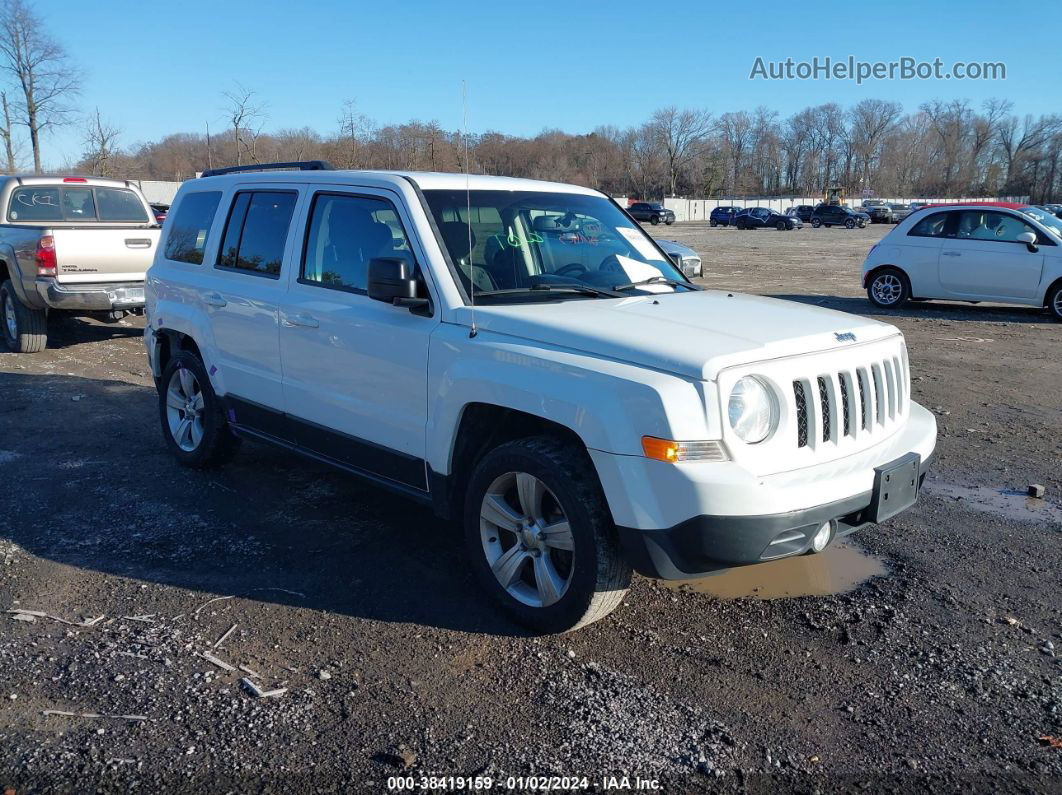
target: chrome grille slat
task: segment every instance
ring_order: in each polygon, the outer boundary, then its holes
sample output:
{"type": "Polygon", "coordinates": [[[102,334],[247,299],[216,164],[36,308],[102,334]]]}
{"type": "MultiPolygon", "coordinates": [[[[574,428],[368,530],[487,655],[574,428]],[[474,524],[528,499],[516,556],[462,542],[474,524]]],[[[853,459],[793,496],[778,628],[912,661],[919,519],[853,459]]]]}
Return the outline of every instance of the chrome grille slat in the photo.
{"type": "Polygon", "coordinates": [[[822,431],[822,441],[827,442],[831,440],[832,432],[832,423],[831,419],[832,405],[826,379],[820,376],[817,381],[821,406],[822,419],[821,423],[822,431]]]}

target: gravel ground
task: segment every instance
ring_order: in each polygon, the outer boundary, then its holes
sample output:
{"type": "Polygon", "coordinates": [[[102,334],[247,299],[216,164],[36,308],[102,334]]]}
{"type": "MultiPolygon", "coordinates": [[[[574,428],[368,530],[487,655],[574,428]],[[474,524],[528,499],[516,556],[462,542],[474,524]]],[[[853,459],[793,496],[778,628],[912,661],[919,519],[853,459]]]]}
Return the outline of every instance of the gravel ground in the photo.
{"type": "Polygon", "coordinates": [[[691,245],[706,258],[706,285],[773,295],[888,319],[908,336],[915,398],[938,413],[940,455],[917,508],[858,537],[889,569],[849,593],[769,600],[726,600],[637,578],[624,606],[608,619],[570,636],[531,638],[491,610],[465,571],[457,535],[421,508],[323,468],[249,443],[224,470],[203,474],[177,468],[163,448],[137,321],[108,326],[72,318],[56,324],[49,350],[37,356],[0,356],[0,609],[47,612],[48,616],[0,615],[0,785],[17,791],[386,791],[389,776],[575,774],[602,791],[608,775],[656,778],[667,791],[1060,791],[1062,750],[1039,738],[1062,735],[1062,602],[1059,598],[1062,465],[1062,327],[1040,312],[1003,307],[926,304],[882,314],[861,297],[858,266],[883,228],[740,232],[691,224],[652,231],[691,245]],[[1046,501],[1020,497],[1030,482],[1047,485],[1046,501]],[[240,680],[245,677],[261,690],[284,692],[256,698],[240,680]]]}

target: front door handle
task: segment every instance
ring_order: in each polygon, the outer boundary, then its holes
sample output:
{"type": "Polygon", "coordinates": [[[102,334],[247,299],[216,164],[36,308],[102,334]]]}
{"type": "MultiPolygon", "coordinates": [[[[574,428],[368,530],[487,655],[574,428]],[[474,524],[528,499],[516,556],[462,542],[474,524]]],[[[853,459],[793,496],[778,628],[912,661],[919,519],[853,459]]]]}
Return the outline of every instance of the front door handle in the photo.
{"type": "Polygon", "coordinates": [[[319,328],[319,321],[315,318],[304,313],[298,313],[293,315],[285,315],[284,320],[285,325],[292,327],[298,326],[310,328],[319,328]]]}
{"type": "Polygon", "coordinates": [[[941,256],[945,256],[958,257],[962,255],[961,252],[955,251],[943,251],[941,256]]]}
{"type": "Polygon", "coordinates": [[[213,292],[215,293],[209,293],[202,296],[202,302],[208,305],[219,308],[227,306],[227,302],[219,293],[213,292]]]}

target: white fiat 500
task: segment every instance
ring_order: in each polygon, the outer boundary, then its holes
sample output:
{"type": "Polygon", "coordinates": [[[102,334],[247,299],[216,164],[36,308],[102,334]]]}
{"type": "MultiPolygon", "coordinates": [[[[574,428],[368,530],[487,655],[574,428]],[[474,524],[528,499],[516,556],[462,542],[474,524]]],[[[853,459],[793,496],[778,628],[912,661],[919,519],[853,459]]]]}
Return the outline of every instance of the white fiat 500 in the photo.
{"type": "Polygon", "coordinates": [[[985,203],[929,206],[911,214],[870,250],[863,266],[863,284],[872,303],[883,308],[898,308],[909,300],[942,299],[976,302],[988,301],[1048,308],[1057,320],[1062,320],[1062,220],[1039,208],[1015,203],[985,203]]]}

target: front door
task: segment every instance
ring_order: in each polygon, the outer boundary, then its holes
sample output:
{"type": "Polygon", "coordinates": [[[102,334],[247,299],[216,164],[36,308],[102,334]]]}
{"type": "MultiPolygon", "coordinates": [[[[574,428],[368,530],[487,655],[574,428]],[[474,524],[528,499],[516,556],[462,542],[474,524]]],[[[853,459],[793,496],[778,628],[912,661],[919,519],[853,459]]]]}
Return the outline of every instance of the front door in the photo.
{"type": "Polygon", "coordinates": [[[1031,299],[1039,296],[1044,258],[1042,253],[1030,251],[1025,243],[1017,240],[1018,235],[1025,232],[1037,233],[1035,228],[1014,215],[986,209],[971,209],[960,212],[954,238],[946,239],[940,253],[940,277],[942,285],[952,294],[990,299],[1031,299]]]}
{"type": "Polygon", "coordinates": [[[298,446],[354,469],[420,490],[426,490],[425,451],[428,340],[439,316],[428,317],[367,297],[368,262],[377,257],[401,258],[416,264],[415,244],[405,232],[413,227],[402,215],[396,198],[384,190],[321,188],[311,195],[300,261],[296,261],[280,314],[280,344],[284,373],[285,404],[298,446]]]}

